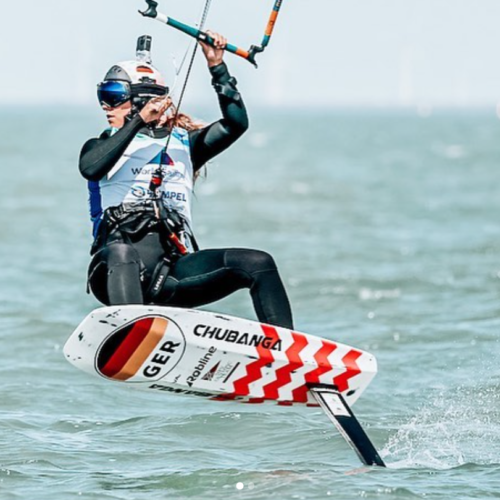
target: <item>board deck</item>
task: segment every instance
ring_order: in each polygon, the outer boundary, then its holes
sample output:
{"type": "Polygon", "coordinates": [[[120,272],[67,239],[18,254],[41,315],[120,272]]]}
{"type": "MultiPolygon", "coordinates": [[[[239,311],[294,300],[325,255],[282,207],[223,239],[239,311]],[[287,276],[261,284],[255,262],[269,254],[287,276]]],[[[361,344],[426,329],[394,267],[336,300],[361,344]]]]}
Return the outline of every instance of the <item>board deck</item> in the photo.
{"type": "Polygon", "coordinates": [[[249,403],[277,402],[282,405],[303,404],[314,406],[319,404],[308,389],[313,385],[322,384],[336,387],[348,404],[352,405],[371,382],[377,371],[376,360],[371,354],[349,346],[314,336],[235,317],[203,311],[154,306],[115,306],[97,309],[88,315],[69,338],[64,348],[65,357],[77,367],[91,374],[135,388],[171,393],[194,395],[220,401],[231,400],[249,403]]]}

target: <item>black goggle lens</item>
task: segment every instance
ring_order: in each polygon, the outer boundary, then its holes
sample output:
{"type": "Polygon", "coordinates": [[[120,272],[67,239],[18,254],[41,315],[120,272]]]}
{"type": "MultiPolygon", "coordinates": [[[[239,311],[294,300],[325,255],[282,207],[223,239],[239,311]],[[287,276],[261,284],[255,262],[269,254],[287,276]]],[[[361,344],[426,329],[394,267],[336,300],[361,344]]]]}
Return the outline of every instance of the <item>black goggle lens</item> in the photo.
{"type": "Polygon", "coordinates": [[[98,85],[98,89],[97,93],[99,102],[100,102],[101,106],[105,105],[109,107],[114,108],[123,104],[131,99],[131,91],[130,84],[126,82],[116,81],[104,81],[98,85]]]}

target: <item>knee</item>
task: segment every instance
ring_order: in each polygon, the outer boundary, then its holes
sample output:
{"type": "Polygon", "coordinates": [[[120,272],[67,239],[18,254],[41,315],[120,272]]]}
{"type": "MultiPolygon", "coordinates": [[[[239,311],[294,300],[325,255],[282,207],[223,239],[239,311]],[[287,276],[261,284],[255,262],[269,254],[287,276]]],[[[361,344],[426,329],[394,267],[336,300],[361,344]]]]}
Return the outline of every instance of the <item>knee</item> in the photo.
{"type": "Polygon", "coordinates": [[[253,251],[249,259],[250,261],[250,266],[257,270],[261,271],[272,270],[276,270],[277,268],[274,258],[268,253],[263,251],[253,251]]]}
{"type": "Polygon", "coordinates": [[[276,271],[277,267],[273,257],[269,253],[258,250],[238,250],[237,252],[236,259],[240,267],[250,274],[257,272],[270,271],[276,271]]]}

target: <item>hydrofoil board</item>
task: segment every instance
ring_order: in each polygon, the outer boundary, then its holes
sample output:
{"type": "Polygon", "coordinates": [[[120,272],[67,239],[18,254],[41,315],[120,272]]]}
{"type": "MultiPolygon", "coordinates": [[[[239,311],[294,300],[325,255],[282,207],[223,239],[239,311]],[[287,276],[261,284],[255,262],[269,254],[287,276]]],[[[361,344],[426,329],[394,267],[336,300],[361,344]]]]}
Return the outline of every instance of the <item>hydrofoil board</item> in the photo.
{"type": "Polygon", "coordinates": [[[376,374],[377,364],[373,355],[346,345],[303,333],[239,318],[203,311],[167,307],[138,305],[100,308],[89,314],[69,338],[64,348],[65,357],[78,368],[95,376],[135,388],[158,392],[192,395],[218,401],[232,400],[247,403],[274,402],[283,405],[301,404],[311,406],[325,406],[325,398],[319,399],[315,387],[326,387],[338,392],[346,405],[352,405],[360,396],[376,374]]]}

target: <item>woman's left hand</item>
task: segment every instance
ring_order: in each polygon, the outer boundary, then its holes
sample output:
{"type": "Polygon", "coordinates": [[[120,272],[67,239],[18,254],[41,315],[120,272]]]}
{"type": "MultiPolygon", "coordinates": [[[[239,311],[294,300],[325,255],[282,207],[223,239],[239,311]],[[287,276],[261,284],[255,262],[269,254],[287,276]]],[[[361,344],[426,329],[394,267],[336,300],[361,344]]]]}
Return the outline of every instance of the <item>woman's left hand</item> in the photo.
{"type": "Polygon", "coordinates": [[[221,35],[207,30],[207,34],[214,39],[215,47],[213,47],[203,42],[199,42],[201,46],[208,63],[208,66],[211,67],[217,66],[223,62],[224,50],[227,44],[227,39],[221,35]]]}

